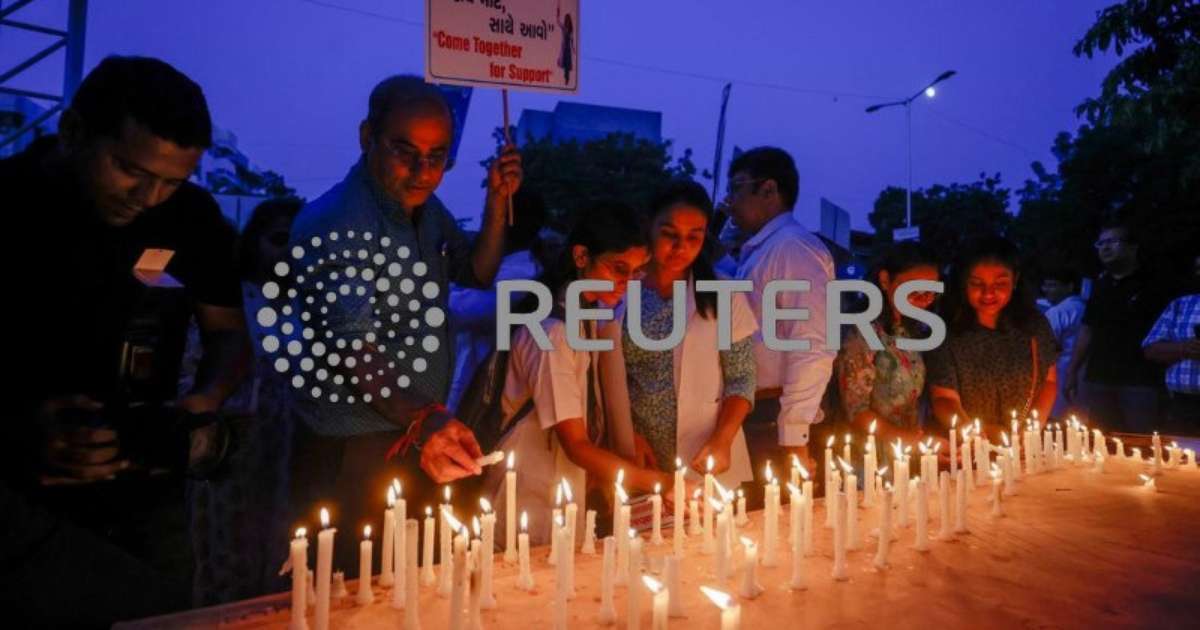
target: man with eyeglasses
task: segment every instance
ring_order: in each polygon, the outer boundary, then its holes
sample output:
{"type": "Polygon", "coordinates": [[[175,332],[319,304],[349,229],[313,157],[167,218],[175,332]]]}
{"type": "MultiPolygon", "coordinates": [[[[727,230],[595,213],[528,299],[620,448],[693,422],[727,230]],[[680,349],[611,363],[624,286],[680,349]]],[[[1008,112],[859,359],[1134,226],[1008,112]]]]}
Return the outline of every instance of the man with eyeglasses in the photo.
{"type": "Polygon", "coordinates": [[[1104,270],[1093,287],[1065,376],[1064,394],[1071,401],[1087,409],[1089,418],[1107,430],[1147,433],[1158,427],[1164,369],[1143,357],[1141,343],[1168,302],[1169,294],[1159,282],[1138,263],[1139,242],[1131,225],[1119,221],[1105,225],[1094,245],[1104,270]]]}
{"type": "MultiPolygon", "coordinates": [[[[763,318],[763,291],[771,280],[807,280],[812,284],[808,292],[786,291],[779,294],[776,307],[789,309],[808,308],[807,321],[783,320],[776,325],[777,339],[809,341],[810,349],[805,351],[777,351],[766,348],[760,332],[755,333],[757,388],[755,407],[746,425],[777,425],[777,455],[796,455],[809,465],[808,449],[810,425],[823,421],[820,405],[837,353],[827,349],[825,336],[826,284],[834,278],[834,262],[825,245],[794,218],[793,209],[798,195],[799,177],[793,160],[785,151],[772,147],[759,147],[741,154],[731,162],[725,208],[736,227],[746,236],[739,252],[736,278],[752,281],[751,306],[760,322],[763,318]]],[[[791,464],[784,458],[776,457],[776,470],[786,470],[791,464]]],[[[755,474],[761,474],[763,466],[755,462],[755,474]]]]}
{"type": "MultiPolygon", "coordinates": [[[[314,334],[298,346],[323,369],[291,371],[301,419],[294,446],[293,505],[309,523],[320,501],[336,501],[344,525],[357,525],[379,515],[391,477],[404,478],[403,492],[410,505],[433,505],[436,485],[480,474],[480,448],[472,432],[444,407],[454,367],[446,319],[450,283],[479,288],[490,286],[504,252],[508,198],[518,190],[523,175],[516,148],[506,147],[487,172],[487,189],[479,237],[472,245],[435,193],[446,170],[454,133],[451,112],[440,90],[417,76],[392,76],[379,83],[370,94],[367,113],[358,130],[362,154],[345,179],[302,210],[291,230],[292,274],[298,274],[296,304],[314,334]]],[[[354,568],[355,544],[338,547],[339,566],[354,568]]]]}

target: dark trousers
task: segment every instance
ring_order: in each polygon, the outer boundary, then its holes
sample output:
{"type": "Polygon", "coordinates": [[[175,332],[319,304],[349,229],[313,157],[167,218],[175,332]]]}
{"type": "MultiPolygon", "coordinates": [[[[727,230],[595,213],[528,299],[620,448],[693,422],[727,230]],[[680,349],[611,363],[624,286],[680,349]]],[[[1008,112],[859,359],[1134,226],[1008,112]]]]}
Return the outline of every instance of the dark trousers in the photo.
{"type": "Polygon", "coordinates": [[[1087,410],[1088,421],[1098,425],[1106,431],[1116,431],[1146,434],[1158,429],[1164,420],[1161,411],[1162,390],[1156,387],[1107,385],[1084,381],[1083,386],[1084,406],[1087,410]]]}
{"type": "Polygon", "coordinates": [[[1200,394],[1187,394],[1171,392],[1170,396],[1167,426],[1164,427],[1164,431],[1188,436],[1200,436],[1200,394]]]}

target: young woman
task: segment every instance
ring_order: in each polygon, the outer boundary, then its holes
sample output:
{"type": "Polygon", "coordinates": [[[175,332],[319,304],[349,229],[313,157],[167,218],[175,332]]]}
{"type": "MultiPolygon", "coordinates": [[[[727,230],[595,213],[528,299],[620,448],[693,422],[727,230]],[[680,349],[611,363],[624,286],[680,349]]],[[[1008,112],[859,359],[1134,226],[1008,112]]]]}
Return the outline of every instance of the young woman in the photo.
{"type": "Polygon", "coordinates": [[[706,470],[706,460],[711,456],[719,479],[729,489],[753,478],[742,424],[753,405],[756,380],[752,335],[758,326],[744,294],[734,293],[731,305],[731,346],[720,350],[716,292],[697,290],[697,282],[715,279],[707,229],[714,209],[703,187],[689,180],[669,183],[651,200],[650,259],[640,287],[632,287],[618,321],[619,335],[614,335],[619,351],[605,356],[605,388],[612,430],[620,436],[619,427],[631,422],[634,435],[646,439],[654,455],[653,464],[663,471],[675,471],[676,459],[700,473],[706,470]],[[653,341],[675,336],[679,343],[669,350],[647,350],[634,340],[635,332],[653,341]]]}
{"type": "MultiPolygon", "coordinates": [[[[918,280],[937,281],[939,276],[936,260],[928,249],[915,242],[908,241],[895,244],[878,261],[870,277],[883,292],[884,306],[881,316],[871,325],[883,347],[880,351],[871,349],[856,326],[847,332],[835,364],[835,376],[843,417],[859,433],[864,435],[875,420],[877,443],[886,444],[900,438],[910,445],[924,438],[919,422],[920,399],[925,387],[926,367],[920,352],[902,350],[897,347],[897,337],[920,338],[925,336],[920,323],[902,316],[894,301],[896,289],[906,282],[918,280]]],[[[930,291],[909,294],[908,302],[918,308],[928,310],[936,296],[930,291]]]]}
{"type": "MultiPolygon", "coordinates": [[[[656,483],[669,487],[673,477],[658,470],[637,466],[632,459],[621,458],[608,448],[595,353],[571,349],[563,312],[569,284],[575,280],[601,280],[613,283],[610,291],[583,291],[578,306],[613,309],[625,294],[627,282],[638,274],[648,258],[643,223],[632,209],[621,203],[607,202],[588,209],[570,234],[562,261],[548,270],[541,282],[549,287],[557,305],[541,325],[553,348],[542,350],[526,328],[520,328],[513,337],[502,398],[505,430],[497,449],[515,453],[520,511],[528,513],[530,539],[535,545],[549,542],[550,516],[560,479],[570,482],[576,501],[582,503],[588,484],[611,488],[620,470],[624,470],[624,486],[628,492],[652,490],[656,483]]],[[[504,466],[493,466],[484,482],[484,492],[501,513],[506,508],[503,499],[504,466]]],[[[596,338],[593,322],[585,322],[578,331],[581,338],[596,338]]]]}
{"type": "Polygon", "coordinates": [[[967,245],[962,259],[954,270],[954,285],[947,297],[946,314],[948,333],[946,341],[927,358],[934,416],[947,428],[955,414],[962,421],[981,420],[993,443],[999,442],[999,433],[1011,430],[1010,419],[1013,411],[1022,419],[1036,409],[1044,420],[1053,406],[1056,392],[1055,362],[1059,351],[1047,320],[1035,308],[1033,298],[1020,271],[1016,246],[1003,238],[989,237],[967,245]]]}

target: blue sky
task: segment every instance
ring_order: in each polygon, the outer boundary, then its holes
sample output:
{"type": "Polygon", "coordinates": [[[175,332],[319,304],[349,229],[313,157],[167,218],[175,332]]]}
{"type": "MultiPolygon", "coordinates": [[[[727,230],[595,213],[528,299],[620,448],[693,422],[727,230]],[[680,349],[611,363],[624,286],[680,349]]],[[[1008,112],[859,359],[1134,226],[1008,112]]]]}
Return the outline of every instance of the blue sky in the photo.
{"type": "MultiPolygon", "coordinates": [[[[715,0],[582,0],[580,102],[663,111],[663,135],[674,140],[676,153],[691,147],[700,167],[711,165],[721,88],[725,79],[734,81],[725,148],[775,144],[794,154],[802,177],[798,214],[810,227],[819,227],[818,200],[822,195],[850,210],[855,228],[865,228],[873,200],[884,186],[905,184],[905,120],[901,108],[865,115],[866,105],[910,94],[946,68],[959,71],[932,100],[921,99],[913,108],[914,185],[973,181],[981,171],[1000,172],[1007,185],[1020,186],[1035,159],[1054,164],[1048,148],[1056,132],[1079,126],[1072,107],[1096,91],[1113,58],[1076,59],[1070,48],[1108,2],[1091,0],[990,2],[917,0],[898,2],[827,3],[804,0],[719,1],[715,0]]],[[[340,179],[358,155],[356,132],[371,85],[390,73],[423,72],[423,0],[91,0],[84,67],[89,69],[107,54],[142,54],[164,58],[204,86],[216,123],[237,133],[241,147],[257,165],[279,171],[305,196],[315,197],[340,179]]],[[[493,149],[490,131],[501,123],[500,96],[495,90],[477,90],[472,104],[457,168],[447,175],[439,194],[458,216],[478,216],[482,203],[480,161],[493,149]]],[[[0,39],[0,66],[9,67],[40,43],[34,36],[7,32],[0,39]]],[[[58,24],[65,12],[66,0],[39,0],[13,17],[58,24]]],[[[51,62],[15,82],[19,87],[56,92],[62,66],[51,62]]],[[[552,109],[558,97],[514,92],[511,98],[514,122],[523,108],[552,109]]]]}

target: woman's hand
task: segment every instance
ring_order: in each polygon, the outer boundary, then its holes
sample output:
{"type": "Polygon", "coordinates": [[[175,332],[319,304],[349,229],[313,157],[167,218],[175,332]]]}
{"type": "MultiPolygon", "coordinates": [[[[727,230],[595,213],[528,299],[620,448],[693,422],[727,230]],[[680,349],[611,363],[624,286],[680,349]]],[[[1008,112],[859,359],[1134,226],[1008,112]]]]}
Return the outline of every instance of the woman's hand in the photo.
{"type": "Polygon", "coordinates": [[[646,468],[654,470],[658,469],[657,461],[652,448],[649,443],[641,434],[635,433],[634,438],[634,454],[633,463],[640,468],[646,468]]]}
{"type": "Polygon", "coordinates": [[[714,465],[712,470],[713,474],[720,474],[729,469],[731,462],[731,442],[721,439],[714,435],[697,453],[689,465],[694,470],[702,474],[707,472],[707,460],[710,455],[713,459],[714,465]]]}

